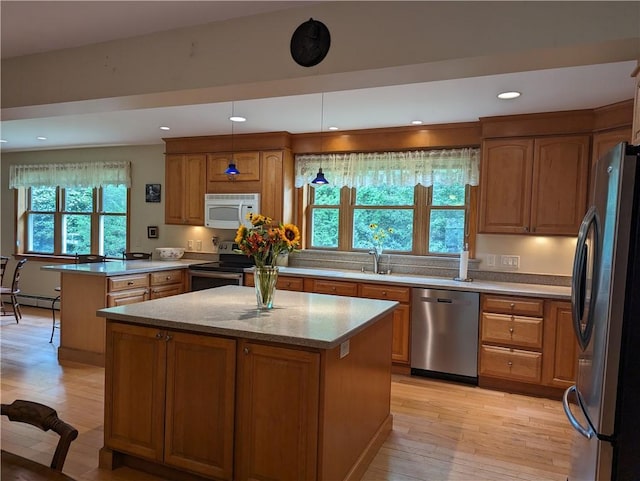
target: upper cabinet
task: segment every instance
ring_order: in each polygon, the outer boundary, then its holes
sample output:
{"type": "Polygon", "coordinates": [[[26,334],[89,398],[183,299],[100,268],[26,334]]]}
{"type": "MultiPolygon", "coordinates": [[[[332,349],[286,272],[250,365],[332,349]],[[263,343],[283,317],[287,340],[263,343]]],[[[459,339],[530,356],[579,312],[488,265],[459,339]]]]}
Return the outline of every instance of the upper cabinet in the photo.
{"type": "Polygon", "coordinates": [[[170,224],[193,225],[204,225],[204,200],[207,166],[205,154],[172,154],[165,157],[165,223],[170,224]]]}
{"type": "Polygon", "coordinates": [[[479,226],[479,233],[555,235],[576,235],[586,207],[589,160],[589,135],[576,135],[572,136],[556,136],[536,138],[492,139],[483,141],[481,169],[481,180],[479,226]]]}
{"type": "Polygon", "coordinates": [[[293,222],[294,174],[294,159],[291,151],[289,134],[280,132],[266,134],[236,135],[233,144],[229,136],[217,136],[165,139],[166,147],[166,223],[203,225],[204,193],[260,193],[260,213],[273,219],[277,222],[293,222]],[[231,177],[224,172],[230,163],[234,163],[241,174],[231,177]]]}

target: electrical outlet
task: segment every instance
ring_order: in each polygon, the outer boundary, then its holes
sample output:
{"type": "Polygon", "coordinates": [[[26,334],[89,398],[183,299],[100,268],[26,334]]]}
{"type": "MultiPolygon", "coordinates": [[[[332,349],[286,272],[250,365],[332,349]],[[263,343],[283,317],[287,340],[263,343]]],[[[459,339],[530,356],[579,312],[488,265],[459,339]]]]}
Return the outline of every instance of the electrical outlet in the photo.
{"type": "Polygon", "coordinates": [[[507,255],[503,255],[500,259],[501,261],[501,267],[511,269],[518,269],[519,267],[520,260],[520,256],[507,255]]]}
{"type": "Polygon", "coordinates": [[[496,255],[490,254],[486,257],[488,267],[495,267],[496,265],[496,255]]]}
{"type": "Polygon", "coordinates": [[[341,359],[348,355],[350,350],[350,341],[348,340],[340,344],[340,359],[341,359]]]}
{"type": "Polygon", "coordinates": [[[197,251],[201,251],[202,249],[202,240],[196,240],[196,249],[197,251]]]}
{"type": "Polygon", "coordinates": [[[191,251],[193,250],[193,240],[188,240],[187,243],[187,249],[191,251]]]}

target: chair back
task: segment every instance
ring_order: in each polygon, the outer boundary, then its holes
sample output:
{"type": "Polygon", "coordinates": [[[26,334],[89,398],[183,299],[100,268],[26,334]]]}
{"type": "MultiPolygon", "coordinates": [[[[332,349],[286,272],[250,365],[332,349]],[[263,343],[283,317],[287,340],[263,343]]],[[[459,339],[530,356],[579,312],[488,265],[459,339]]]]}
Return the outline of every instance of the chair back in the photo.
{"type": "Polygon", "coordinates": [[[28,259],[24,258],[17,262],[15,267],[11,286],[11,290],[13,294],[19,293],[19,283],[21,275],[21,271],[24,265],[28,259]]]}
{"type": "Polygon", "coordinates": [[[0,285],[2,285],[2,283],[4,276],[5,271],[8,263],[9,257],[5,256],[0,256],[0,285]]]}
{"type": "Polygon", "coordinates": [[[89,263],[97,263],[106,261],[106,256],[93,254],[84,254],[84,255],[76,253],[75,262],[76,264],[89,263]]]}
{"type": "Polygon", "coordinates": [[[24,400],[15,400],[12,404],[1,404],[1,414],[8,416],[9,420],[29,424],[39,428],[43,431],[51,430],[55,432],[60,436],[50,467],[55,470],[61,472],[71,443],[74,440],[78,437],[78,431],[74,427],[63,421],[59,418],[56,411],[50,407],[36,402],[24,400]]]}
{"type": "Polygon", "coordinates": [[[124,252],[122,254],[123,256],[123,260],[150,260],[152,256],[152,253],[140,252],[124,252]]]}

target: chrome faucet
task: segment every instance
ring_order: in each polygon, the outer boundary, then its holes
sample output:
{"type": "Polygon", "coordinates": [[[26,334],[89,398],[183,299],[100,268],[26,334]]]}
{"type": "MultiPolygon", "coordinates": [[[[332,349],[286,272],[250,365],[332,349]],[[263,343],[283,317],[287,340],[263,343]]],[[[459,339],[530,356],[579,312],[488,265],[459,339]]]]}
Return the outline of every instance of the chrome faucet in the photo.
{"type": "Polygon", "coordinates": [[[368,252],[368,254],[373,256],[373,272],[374,274],[378,274],[380,273],[379,269],[379,265],[380,259],[382,253],[381,250],[373,249],[368,252]]]}

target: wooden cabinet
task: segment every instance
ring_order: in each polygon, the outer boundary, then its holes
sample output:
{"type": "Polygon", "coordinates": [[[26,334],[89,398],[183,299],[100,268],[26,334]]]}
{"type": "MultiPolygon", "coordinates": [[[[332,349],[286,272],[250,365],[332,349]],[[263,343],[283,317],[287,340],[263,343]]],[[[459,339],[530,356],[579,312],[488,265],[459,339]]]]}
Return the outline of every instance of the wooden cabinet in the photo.
{"type": "Polygon", "coordinates": [[[207,192],[219,192],[218,187],[218,183],[260,181],[260,152],[237,152],[235,153],[221,153],[209,154],[207,157],[207,192]],[[240,174],[230,179],[225,173],[230,163],[234,163],[240,174]]]}
{"type": "Polygon", "coordinates": [[[306,292],[311,292],[315,293],[337,295],[358,297],[358,282],[339,281],[327,279],[305,278],[304,285],[306,292]]]}
{"type": "Polygon", "coordinates": [[[479,384],[484,387],[497,387],[501,389],[558,397],[564,390],[575,382],[577,370],[578,346],[573,332],[570,302],[562,301],[483,294],[480,333],[479,384]]]}
{"type": "Polygon", "coordinates": [[[533,299],[487,295],[482,295],[482,311],[480,335],[479,375],[520,381],[537,383],[541,382],[542,362],[542,350],[544,301],[540,299],[533,299]],[[540,316],[533,317],[532,313],[540,316]]]}
{"type": "Polygon", "coordinates": [[[493,139],[484,141],[482,152],[479,233],[502,233],[552,235],[576,235],[586,207],[590,138],[585,135],[559,136],[531,139],[493,139]]]}
{"type": "Polygon", "coordinates": [[[156,299],[184,293],[184,272],[180,269],[176,269],[174,270],[170,270],[158,272],[154,272],[150,274],[150,299],[156,299]]]}
{"type": "Polygon", "coordinates": [[[395,286],[363,283],[359,285],[359,297],[398,301],[400,304],[393,313],[392,359],[396,363],[409,365],[410,359],[410,338],[411,288],[406,286],[395,286]]]}
{"type": "MultiPolygon", "coordinates": [[[[279,275],[276,286],[277,289],[285,290],[298,291],[304,291],[304,279],[301,277],[289,276],[283,275],[279,275]]],[[[255,286],[254,273],[245,273],[244,280],[244,286],[255,286]]]]}
{"type": "Polygon", "coordinates": [[[109,277],[107,281],[107,298],[106,307],[112,307],[141,302],[149,299],[149,276],[146,274],[138,274],[134,275],[129,275],[113,277],[109,277]]]}
{"type": "Polygon", "coordinates": [[[571,302],[549,301],[547,305],[547,311],[545,317],[545,340],[543,354],[543,383],[547,385],[565,389],[575,383],[577,371],[579,348],[573,329],[573,325],[571,309],[571,302]]]}
{"type": "Polygon", "coordinates": [[[204,225],[204,197],[206,184],[207,164],[206,154],[172,154],[166,156],[165,163],[165,223],[169,224],[192,225],[204,225]]]}
{"type": "Polygon", "coordinates": [[[254,479],[317,480],[318,421],[320,382],[320,353],[240,341],[238,361],[238,415],[236,445],[236,479],[240,481],[254,479]],[[282,458],[282,452],[290,454],[282,458]]]}
{"type": "Polygon", "coordinates": [[[105,447],[209,477],[232,480],[233,468],[233,452],[235,384],[235,340],[113,322],[107,323],[107,341],[105,379],[105,447]]]}

